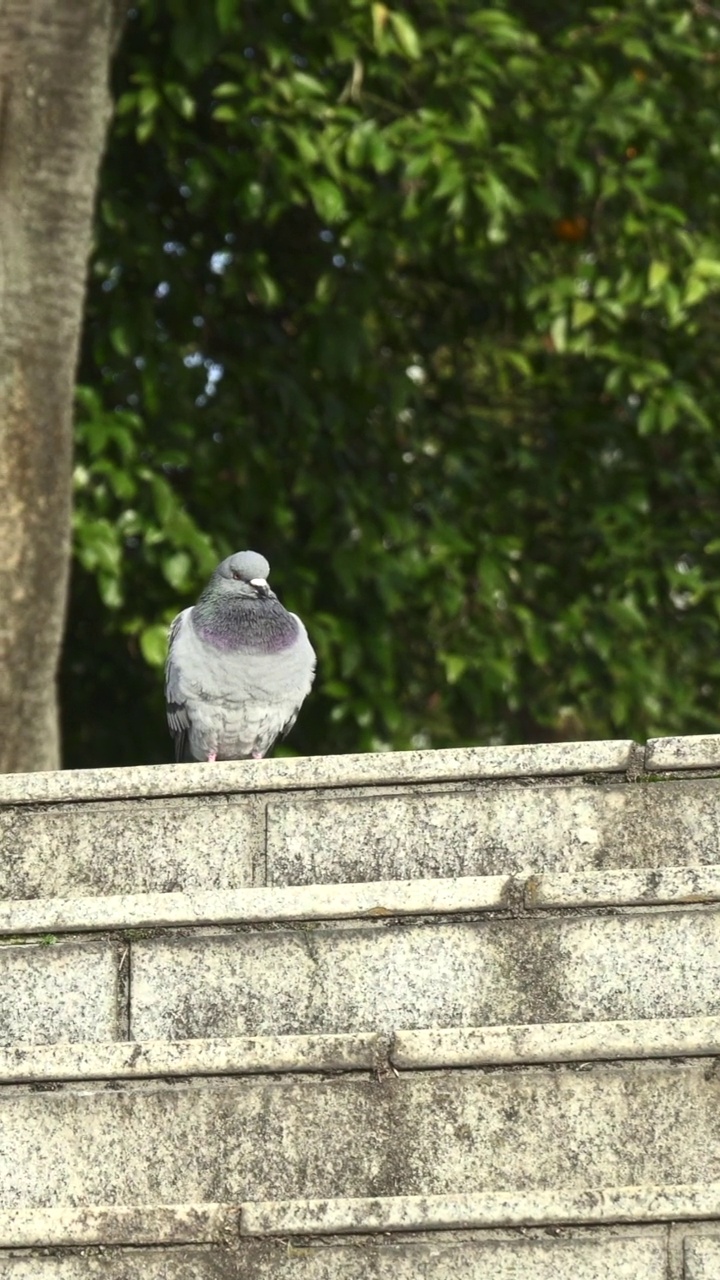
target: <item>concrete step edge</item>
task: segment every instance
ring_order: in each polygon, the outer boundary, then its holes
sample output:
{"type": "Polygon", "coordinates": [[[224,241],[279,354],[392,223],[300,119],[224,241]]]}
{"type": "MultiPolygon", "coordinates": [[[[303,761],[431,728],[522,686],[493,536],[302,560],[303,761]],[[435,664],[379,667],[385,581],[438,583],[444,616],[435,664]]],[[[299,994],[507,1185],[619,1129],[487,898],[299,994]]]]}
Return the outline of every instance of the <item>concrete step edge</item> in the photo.
{"type": "Polygon", "coordinates": [[[312,920],[330,920],[485,911],[508,905],[507,897],[511,884],[510,876],[484,876],[443,879],[376,882],[345,885],[316,885],[280,888],[244,888],[235,890],[117,895],[92,898],[15,900],[0,902],[0,935],[45,934],[107,930],[194,926],[312,920]]]}
{"type": "Polygon", "coordinates": [[[263,1036],[216,1039],[132,1041],[109,1043],[68,1043],[41,1045],[13,1045],[0,1048],[0,1085],[22,1083],[127,1079],[172,1078],[196,1076],[314,1073],[383,1069],[388,1062],[389,1037],[370,1031],[357,1033],[263,1036]]]}
{"type": "Polygon", "coordinates": [[[691,1016],[666,1019],[633,1019],[610,1021],[524,1024],[438,1029],[399,1030],[393,1035],[390,1052],[391,1065],[400,1070],[413,1070],[574,1062],[709,1056],[720,1054],[720,1016],[691,1016]]]}
{"type": "Polygon", "coordinates": [[[145,1206],[61,1206],[46,1208],[0,1210],[0,1248],[73,1247],[99,1245],[167,1245],[220,1243],[238,1238],[240,1207],[228,1204],[194,1203],[196,1204],[145,1206]]]}
{"type": "Polygon", "coordinates": [[[595,741],[456,748],[230,762],[188,765],[157,765],[5,775],[0,781],[0,805],[60,803],[116,799],[263,792],[377,785],[413,784],[495,778],[566,776],[599,773],[622,773],[629,769],[639,748],[630,740],[595,741]]]}
{"type": "Polygon", "coordinates": [[[706,866],[571,873],[544,873],[523,878],[508,876],[480,876],[269,888],[250,887],[233,890],[135,894],[66,899],[9,900],[0,903],[0,936],[86,932],[144,928],[187,927],[312,920],[333,920],[472,913],[511,907],[538,908],[651,905],[708,903],[720,900],[720,864],[706,866]]]}
{"type": "Polygon", "coordinates": [[[523,901],[526,908],[540,908],[561,907],[565,908],[622,905],[653,905],[707,903],[720,900],[720,863],[693,867],[686,866],[571,872],[549,872],[531,876],[524,882],[523,901]]]}
{"type": "Polygon", "coordinates": [[[688,769],[703,769],[718,768],[720,764],[720,734],[709,734],[705,735],[688,735],[676,737],[655,738],[647,741],[645,751],[645,767],[648,772],[661,772],[688,769]]]}
{"type": "Polygon", "coordinates": [[[499,1227],[689,1221],[720,1218],[720,1182],[702,1184],[656,1185],[615,1187],[579,1190],[559,1188],[548,1191],[516,1190],[470,1194],[384,1198],[252,1202],[241,1205],[241,1233],[245,1236],[331,1235],[355,1233],[399,1232],[499,1227]]]}
{"type": "Polygon", "coordinates": [[[0,1249],[127,1245],[231,1244],[240,1238],[422,1232],[506,1227],[600,1225],[712,1220],[720,1218],[720,1183],[607,1187],[579,1190],[559,1188],[548,1191],[514,1191],[384,1198],[275,1201],[220,1204],[73,1206],[0,1210],[0,1249]]]}
{"type": "Polygon", "coordinates": [[[396,1031],[391,1037],[374,1031],[332,1034],[260,1036],[217,1039],[135,1041],[108,1043],[19,1044],[0,1048],[0,1085],[121,1079],[137,1079],[357,1071],[375,1071],[382,1075],[404,1071],[636,1059],[656,1059],[720,1055],[720,1016],[611,1021],[588,1023],[545,1023],[396,1031]]]}

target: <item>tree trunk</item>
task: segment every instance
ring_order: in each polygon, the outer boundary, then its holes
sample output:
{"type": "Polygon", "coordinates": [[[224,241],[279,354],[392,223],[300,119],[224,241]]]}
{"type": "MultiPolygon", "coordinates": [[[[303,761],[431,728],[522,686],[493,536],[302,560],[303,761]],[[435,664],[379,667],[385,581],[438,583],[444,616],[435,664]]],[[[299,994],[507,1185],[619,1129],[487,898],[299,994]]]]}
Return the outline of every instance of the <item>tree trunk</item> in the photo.
{"type": "Polygon", "coordinates": [[[56,675],[63,633],[70,554],[73,394],[97,176],[110,110],[108,75],[116,24],[112,0],[0,0],[0,772],[41,770],[60,767],[56,675]]]}

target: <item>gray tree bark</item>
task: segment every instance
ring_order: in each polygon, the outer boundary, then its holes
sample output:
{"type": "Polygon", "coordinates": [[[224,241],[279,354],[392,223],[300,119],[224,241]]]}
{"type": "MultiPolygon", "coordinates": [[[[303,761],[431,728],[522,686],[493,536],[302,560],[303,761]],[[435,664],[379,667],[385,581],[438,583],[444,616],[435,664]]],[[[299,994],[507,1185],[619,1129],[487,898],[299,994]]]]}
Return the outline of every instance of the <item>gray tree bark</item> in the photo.
{"type": "Polygon", "coordinates": [[[41,770],[60,767],[56,677],[63,635],[70,557],[73,394],[97,176],[110,112],[109,69],[117,22],[113,0],[0,0],[0,772],[41,770]]]}

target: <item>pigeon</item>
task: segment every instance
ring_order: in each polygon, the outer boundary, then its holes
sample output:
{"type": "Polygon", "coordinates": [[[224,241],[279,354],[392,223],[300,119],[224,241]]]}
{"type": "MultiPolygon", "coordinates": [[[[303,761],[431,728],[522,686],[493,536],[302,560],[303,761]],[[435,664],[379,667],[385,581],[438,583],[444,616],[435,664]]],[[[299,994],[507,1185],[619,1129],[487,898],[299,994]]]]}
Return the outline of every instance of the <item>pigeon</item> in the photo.
{"type": "Polygon", "coordinates": [[[165,677],[167,719],[178,762],[262,759],[278,738],[289,732],[313,683],[317,659],[301,619],[286,610],[268,584],[269,564],[263,556],[248,550],[231,555],[218,565],[195,605],[182,611],[171,623],[165,677]]]}

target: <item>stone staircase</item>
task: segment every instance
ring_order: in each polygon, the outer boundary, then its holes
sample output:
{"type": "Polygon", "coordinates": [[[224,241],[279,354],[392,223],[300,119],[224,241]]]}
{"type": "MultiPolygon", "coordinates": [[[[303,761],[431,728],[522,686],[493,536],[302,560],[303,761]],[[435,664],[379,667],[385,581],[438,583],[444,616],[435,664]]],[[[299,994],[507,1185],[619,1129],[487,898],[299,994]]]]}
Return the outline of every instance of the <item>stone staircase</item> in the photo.
{"type": "Polygon", "coordinates": [[[0,1280],[523,1280],[720,1280],[720,736],[632,742],[568,744],[10,776],[0,779],[0,1280]]]}

